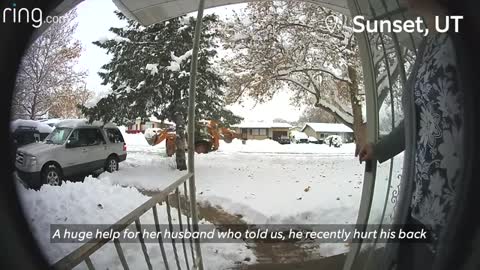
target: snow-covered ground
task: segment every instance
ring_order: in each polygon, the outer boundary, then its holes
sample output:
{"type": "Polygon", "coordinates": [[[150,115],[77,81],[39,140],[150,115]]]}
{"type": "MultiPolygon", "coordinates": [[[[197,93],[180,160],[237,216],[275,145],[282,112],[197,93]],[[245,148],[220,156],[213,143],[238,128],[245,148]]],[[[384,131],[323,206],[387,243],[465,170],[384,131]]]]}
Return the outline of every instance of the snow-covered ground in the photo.
{"type": "MultiPolygon", "coordinates": [[[[244,220],[250,223],[328,223],[335,224],[354,223],[359,204],[361,189],[363,182],[363,167],[353,155],[355,147],[352,143],[336,148],[321,144],[299,144],[281,145],[271,140],[248,140],[245,145],[239,140],[235,140],[231,143],[221,143],[218,151],[196,156],[196,180],[199,201],[218,206],[233,214],[241,214],[244,220]]],[[[174,158],[165,158],[163,143],[154,147],[149,146],[149,152],[142,152],[145,146],[137,142],[142,141],[142,134],[125,134],[129,151],[127,159],[122,165],[120,171],[110,174],[103,174],[99,178],[126,186],[132,186],[145,190],[158,190],[164,188],[174,179],[184,174],[175,169],[174,158]]]]}
{"type": "MultiPolygon", "coordinates": [[[[233,215],[238,215],[249,224],[307,224],[350,224],[355,222],[359,206],[363,176],[363,167],[353,156],[354,144],[346,144],[339,148],[330,147],[326,145],[308,144],[281,145],[271,140],[258,141],[250,140],[244,144],[238,139],[229,144],[222,142],[218,151],[196,156],[196,174],[198,201],[203,205],[211,205],[220,208],[233,215]]],[[[138,206],[149,198],[136,190],[160,190],[185,173],[175,170],[174,158],[166,158],[164,143],[153,147],[147,144],[142,134],[124,134],[128,151],[127,161],[120,163],[120,171],[110,174],[105,172],[97,179],[89,177],[82,183],[66,183],[60,187],[43,186],[39,191],[27,190],[19,185],[19,190],[27,214],[30,218],[34,232],[52,262],[56,261],[78,246],[73,244],[50,244],[49,239],[49,223],[113,223],[138,206]]],[[[208,269],[224,269],[232,266],[248,257],[251,263],[255,263],[255,255],[242,244],[203,244],[202,248],[208,269]]],[[[146,267],[139,245],[133,244],[126,244],[127,259],[138,263],[141,268],[146,267]]],[[[101,265],[119,265],[112,244],[103,248],[115,257],[113,259],[100,252],[91,259],[99,261],[101,265]]],[[[348,251],[344,244],[332,244],[320,247],[319,252],[324,256],[332,255],[348,251]]],[[[160,258],[158,245],[148,245],[153,257],[160,258]]],[[[142,218],[142,223],[154,223],[150,214],[142,218]]]]}
{"type": "MultiPolygon", "coordinates": [[[[44,186],[38,191],[25,189],[22,185],[18,185],[18,190],[20,194],[24,210],[35,236],[50,262],[54,263],[82,245],[81,244],[55,243],[50,243],[50,224],[113,224],[146,201],[150,198],[142,194],[135,188],[118,186],[106,180],[89,177],[82,183],[65,182],[61,187],[44,186]]],[[[223,269],[233,266],[235,262],[241,262],[248,258],[250,263],[255,263],[255,256],[244,244],[230,243],[215,244],[210,243],[201,245],[205,263],[215,269],[223,269]]],[[[115,250],[113,243],[108,243],[91,257],[96,269],[122,269],[115,250]]],[[[139,243],[124,243],[122,245],[126,258],[131,269],[148,269],[139,243]]],[[[147,248],[153,265],[163,267],[163,263],[158,243],[147,243],[147,248]]],[[[165,206],[156,205],[160,223],[164,224],[168,223],[165,206]]],[[[165,246],[167,257],[172,268],[175,264],[173,247],[166,242],[165,246]]],[[[150,211],[140,217],[141,224],[155,224],[152,212],[150,211]]],[[[185,263],[181,244],[177,242],[176,246],[181,263],[185,263]]],[[[172,209],[172,215],[173,223],[178,225],[176,209],[172,209]]],[[[81,264],[74,269],[86,269],[86,264],[81,264]]],[[[201,223],[210,224],[203,219],[201,223]]],[[[182,216],[184,223],[187,217],[182,216]]],[[[191,265],[191,257],[187,256],[189,260],[191,265]]],[[[181,265],[184,270],[185,265],[181,265]]]]}
{"type": "MultiPolygon", "coordinates": [[[[338,148],[320,144],[299,144],[281,145],[271,140],[248,140],[245,145],[238,139],[229,144],[222,142],[218,151],[196,156],[196,182],[199,202],[204,205],[212,205],[222,209],[231,214],[242,216],[243,220],[250,224],[352,224],[356,221],[360,200],[364,167],[354,156],[355,144],[346,144],[338,148]]],[[[175,169],[174,158],[165,158],[163,143],[154,147],[145,152],[141,134],[125,134],[129,153],[126,161],[118,173],[100,175],[101,179],[125,186],[134,186],[142,190],[155,190],[164,188],[174,179],[184,174],[175,169]]],[[[319,252],[324,256],[328,256],[346,252],[348,248],[342,244],[321,245],[319,252]]]]}

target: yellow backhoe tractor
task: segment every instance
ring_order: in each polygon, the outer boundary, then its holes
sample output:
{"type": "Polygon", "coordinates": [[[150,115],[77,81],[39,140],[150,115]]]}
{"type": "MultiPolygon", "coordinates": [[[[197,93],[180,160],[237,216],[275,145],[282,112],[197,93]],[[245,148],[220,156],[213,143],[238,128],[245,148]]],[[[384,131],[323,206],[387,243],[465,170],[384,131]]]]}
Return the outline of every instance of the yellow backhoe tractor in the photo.
{"type": "MultiPolygon", "coordinates": [[[[197,129],[195,135],[195,151],[198,153],[206,153],[218,150],[220,138],[226,142],[231,143],[234,138],[239,138],[235,131],[225,127],[219,127],[218,123],[213,120],[209,121],[202,121],[197,125],[197,129]]],[[[155,134],[152,141],[152,145],[156,145],[166,140],[166,150],[167,156],[171,156],[175,153],[176,149],[176,134],[174,130],[170,129],[166,129],[160,131],[155,134]]]]}

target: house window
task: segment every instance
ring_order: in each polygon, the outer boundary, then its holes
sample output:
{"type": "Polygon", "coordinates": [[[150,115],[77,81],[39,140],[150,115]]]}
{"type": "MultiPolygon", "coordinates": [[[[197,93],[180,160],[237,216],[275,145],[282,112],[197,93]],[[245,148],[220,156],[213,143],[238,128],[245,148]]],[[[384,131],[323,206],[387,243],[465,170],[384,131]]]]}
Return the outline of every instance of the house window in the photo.
{"type": "Polygon", "coordinates": [[[251,129],[252,131],[252,135],[255,136],[265,136],[267,135],[267,131],[266,129],[262,129],[254,128],[256,129],[251,129]]]}
{"type": "Polygon", "coordinates": [[[325,134],[323,133],[321,133],[320,136],[320,138],[325,138],[325,134]]]}

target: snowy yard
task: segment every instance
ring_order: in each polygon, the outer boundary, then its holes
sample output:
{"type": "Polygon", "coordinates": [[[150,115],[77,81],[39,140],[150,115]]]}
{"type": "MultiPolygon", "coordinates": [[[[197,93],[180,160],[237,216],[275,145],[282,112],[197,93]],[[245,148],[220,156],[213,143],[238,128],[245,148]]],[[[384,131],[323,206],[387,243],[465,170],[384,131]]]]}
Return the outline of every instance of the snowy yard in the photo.
{"type": "MultiPolygon", "coordinates": [[[[244,146],[238,139],[229,144],[222,142],[218,151],[196,156],[196,176],[198,197],[199,201],[218,206],[233,214],[241,214],[247,223],[296,223],[337,224],[354,223],[360,200],[360,193],[363,182],[363,167],[354,156],[354,144],[346,144],[339,148],[330,147],[326,145],[308,144],[298,144],[282,145],[270,140],[257,141],[249,140],[244,146]]],[[[112,174],[103,174],[98,178],[124,186],[133,186],[143,190],[158,190],[168,185],[171,180],[184,174],[174,169],[174,158],[165,158],[163,145],[152,147],[139,144],[139,135],[127,135],[129,156],[119,171],[112,174]],[[145,147],[149,148],[148,152],[143,151],[145,147]]]]}
{"type": "MultiPolygon", "coordinates": [[[[281,145],[271,140],[257,141],[249,140],[245,145],[235,139],[231,144],[221,143],[219,151],[196,156],[196,176],[198,200],[201,206],[213,206],[241,219],[248,224],[350,224],[355,223],[360,200],[363,177],[363,167],[353,156],[354,144],[346,144],[339,148],[313,144],[301,144],[281,145]]],[[[104,173],[97,179],[89,177],[82,183],[66,183],[60,187],[43,186],[40,191],[27,190],[19,185],[19,191],[35,234],[52,262],[56,261],[79,246],[75,244],[49,244],[49,224],[54,223],[68,224],[97,223],[114,223],[149,198],[140,192],[160,190],[185,173],[175,170],[174,158],[166,158],[164,145],[149,146],[140,134],[125,134],[128,152],[127,160],[120,164],[120,171],[110,174],[104,173]]],[[[256,258],[254,252],[242,244],[203,244],[202,249],[206,266],[210,269],[225,269],[241,262],[255,263],[256,258]]],[[[93,256],[92,260],[103,266],[112,265],[120,267],[113,245],[109,243],[97,256],[93,256]],[[102,256],[107,251],[115,257],[102,256]]],[[[141,269],[146,267],[139,244],[125,244],[128,261],[132,260],[141,269]]],[[[326,244],[317,249],[322,256],[328,256],[348,251],[344,244],[326,244]]],[[[148,245],[154,264],[161,265],[160,251],[157,245],[148,245]]],[[[150,215],[143,218],[142,223],[147,224],[155,223],[150,215]]],[[[208,219],[202,222],[210,223],[208,219]]],[[[171,250],[167,250],[172,257],[171,250]]]]}

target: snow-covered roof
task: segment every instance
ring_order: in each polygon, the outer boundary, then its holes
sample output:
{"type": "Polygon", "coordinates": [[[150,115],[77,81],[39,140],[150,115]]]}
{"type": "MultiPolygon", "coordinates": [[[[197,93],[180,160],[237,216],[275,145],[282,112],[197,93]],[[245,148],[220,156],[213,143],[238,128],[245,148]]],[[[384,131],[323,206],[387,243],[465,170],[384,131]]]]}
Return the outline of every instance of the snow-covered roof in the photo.
{"type": "Polygon", "coordinates": [[[50,119],[44,119],[39,121],[41,122],[48,125],[51,124],[55,125],[59,122],[63,120],[59,118],[54,118],[50,119]]]}
{"type": "Polygon", "coordinates": [[[56,127],[64,127],[73,128],[82,127],[93,126],[102,127],[100,126],[107,127],[116,127],[116,125],[112,123],[105,123],[101,121],[94,121],[90,124],[87,119],[67,119],[61,121],[56,124],[56,127]]]}
{"type": "Polygon", "coordinates": [[[272,123],[272,128],[290,128],[293,126],[287,123],[272,123]]]}
{"type": "Polygon", "coordinates": [[[242,122],[242,123],[234,125],[232,125],[232,127],[239,128],[289,128],[293,127],[291,125],[287,123],[267,122],[242,122]]]}
{"type": "Polygon", "coordinates": [[[54,129],[45,123],[38,121],[30,120],[18,119],[16,120],[15,120],[10,123],[10,127],[12,131],[16,130],[17,128],[21,126],[28,127],[36,128],[40,133],[49,133],[54,129]]]}
{"type": "Polygon", "coordinates": [[[353,133],[353,130],[347,126],[343,124],[335,123],[306,123],[302,129],[303,132],[305,130],[307,126],[311,127],[315,132],[340,132],[353,133]]]}
{"type": "Polygon", "coordinates": [[[169,125],[174,125],[176,124],[167,120],[166,119],[162,121],[163,120],[160,120],[154,116],[153,115],[149,117],[149,121],[152,122],[159,123],[163,123],[169,125]]]}

